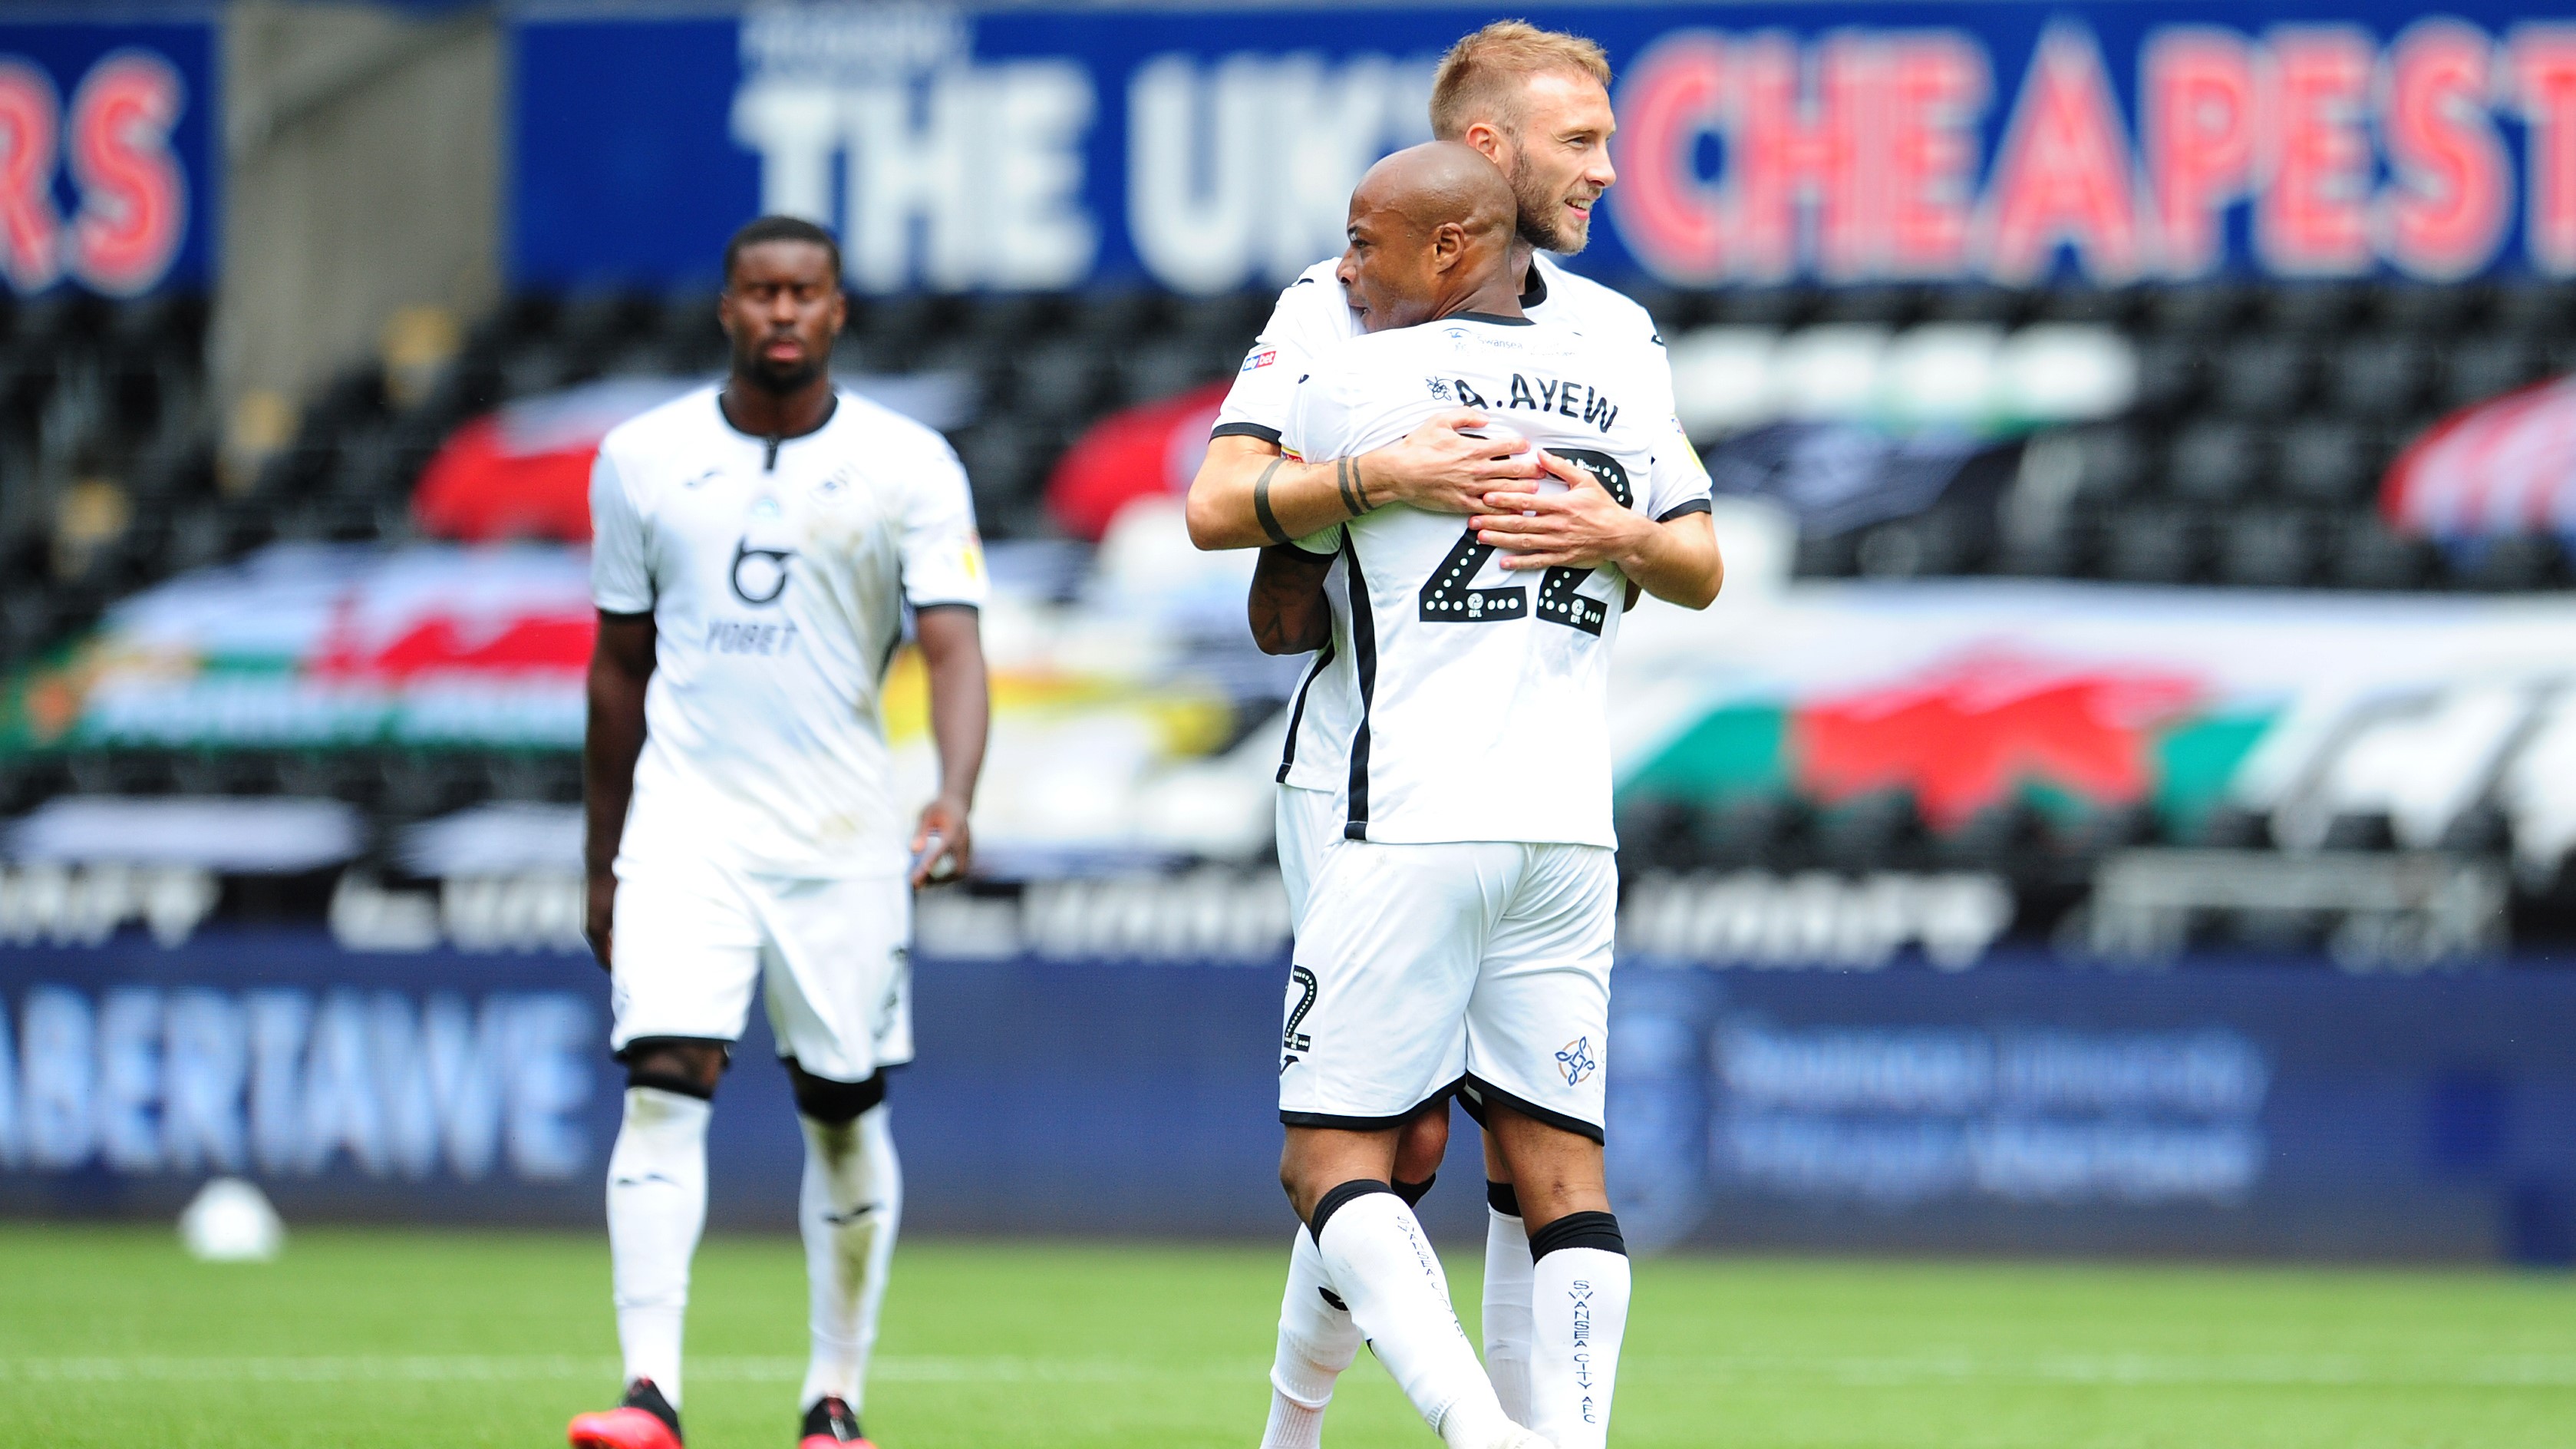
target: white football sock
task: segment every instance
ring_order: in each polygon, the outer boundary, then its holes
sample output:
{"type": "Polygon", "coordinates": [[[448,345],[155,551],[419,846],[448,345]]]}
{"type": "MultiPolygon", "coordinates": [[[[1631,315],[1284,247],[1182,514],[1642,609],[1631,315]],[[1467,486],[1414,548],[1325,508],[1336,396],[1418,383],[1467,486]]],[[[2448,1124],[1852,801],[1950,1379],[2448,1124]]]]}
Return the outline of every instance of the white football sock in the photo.
{"type": "Polygon", "coordinates": [[[706,1208],[705,1141],[712,1103],[700,1098],[652,1087],[627,1088],[622,1125],[609,1160],[606,1203],[613,1272],[613,1292],[627,1383],[649,1378],[676,1410],[681,1402],[681,1348],[692,1255],[702,1233],[706,1208]]]}
{"type": "Polygon", "coordinates": [[[1518,1423],[1531,1423],[1529,1388],[1532,1330],[1532,1257],[1524,1219],[1489,1205],[1489,1219],[1483,1271],[1482,1330],[1486,1371],[1505,1413],[1518,1423]]]}
{"type": "Polygon", "coordinates": [[[848,1123],[830,1124],[800,1116],[807,1147],[799,1217],[807,1252],[811,1295],[811,1359],[799,1406],[807,1409],[825,1396],[839,1396],[856,1412],[862,1408],[867,1364],[874,1342],[901,1210],[902,1180],[885,1104],[879,1103],[848,1123]]]}
{"type": "Polygon", "coordinates": [[[1531,1366],[1532,1427],[1559,1449],[1601,1449],[1605,1444],[1631,1287],[1630,1261],[1623,1251],[1585,1246],[1556,1248],[1537,1258],[1533,1273],[1534,1349],[1531,1366]]]}
{"type": "Polygon", "coordinates": [[[1374,1352],[1423,1417],[1452,1449],[1486,1449],[1503,1442],[1512,1430],[1453,1311],[1442,1267],[1411,1209],[1389,1190],[1348,1197],[1328,1216],[1317,1246],[1325,1272],[1374,1352]]]}
{"type": "Polygon", "coordinates": [[[1323,1415],[1339,1375],[1352,1364],[1364,1339],[1347,1309],[1337,1307],[1324,1295],[1331,1290],[1321,1257],[1310,1235],[1302,1227],[1295,1231],[1270,1380],[1273,1390],[1270,1418],[1261,1443],[1263,1449],[1319,1449],[1323,1415]]]}

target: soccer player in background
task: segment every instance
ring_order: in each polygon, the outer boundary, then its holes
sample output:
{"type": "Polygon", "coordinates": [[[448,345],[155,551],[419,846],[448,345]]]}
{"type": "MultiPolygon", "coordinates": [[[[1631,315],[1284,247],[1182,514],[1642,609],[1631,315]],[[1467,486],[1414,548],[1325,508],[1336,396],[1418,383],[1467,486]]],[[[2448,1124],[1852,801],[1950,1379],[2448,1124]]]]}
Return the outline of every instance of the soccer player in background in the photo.
{"type": "MultiPolygon", "coordinates": [[[[1284,1183],[1307,1231],[1322,1298],[1340,1306],[1450,1449],[1602,1449],[1629,1296],[1627,1259],[1602,1176],[1603,1069],[1617,890],[1606,713],[1609,654],[1630,585],[1693,609],[1712,602],[1722,577],[1703,474],[1671,422],[1670,378],[1659,354],[1525,311],[1515,260],[1513,187],[1475,148],[1435,141],[1380,161],[1354,194],[1339,279],[1366,332],[1310,356],[1280,432],[1283,457],[1336,459],[1335,472],[1463,403],[1548,476],[1464,519],[1409,505],[1373,507],[1346,495],[1342,517],[1267,553],[1263,578],[1287,604],[1321,586],[1330,604],[1329,633],[1283,616],[1266,645],[1322,644],[1292,711],[1280,780],[1331,800],[1334,825],[1307,856],[1279,1071],[1284,1183]],[[1508,1408],[1461,1331],[1411,1205],[1392,1189],[1403,1125],[1455,1091],[1469,1104],[1516,1193],[1530,1258],[1524,1410],[1508,1408]]],[[[1348,1363],[1308,1358],[1286,1367],[1330,1376],[1348,1363]]],[[[1273,1382],[1282,1398],[1317,1385],[1273,1382]]]]}
{"type": "Polygon", "coordinates": [[[626,1390],[620,1407],[572,1420],[569,1442],[592,1449],[671,1449],[680,1444],[681,1344],[689,1271],[706,1208],[705,1142],[714,1092],[760,986],[807,1144],[799,1213],[811,1280],[811,1360],[800,1398],[803,1449],[864,1442],[858,1414],[903,1195],[885,1107],[886,1072],[912,1057],[908,952],[912,890],[970,862],[968,812],[985,744],[989,700],[977,622],[987,583],[965,473],[937,432],[832,386],[826,362],[845,315],[839,248],[829,233],[801,219],[761,217],[728,243],[719,316],[732,344],[730,376],[623,424],[604,439],[592,477],[593,587],[599,614],[585,746],[587,932],[612,983],[612,1047],[628,1073],[623,1123],[608,1164],[607,1213],[626,1390]],[[940,789],[915,822],[900,819],[879,699],[909,605],[929,680],[940,789]]]}
{"type": "MultiPolygon", "coordinates": [[[[1409,435],[1354,459],[1283,457],[1278,443],[1295,383],[1318,352],[1361,331],[1333,259],[1316,264],[1285,290],[1229,394],[1187,505],[1192,537],[1202,548],[1277,547],[1290,537],[1390,503],[1461,515],[1483,511],[1489,489],[1525,487],[1538,470],[1529,457],[1464,430],[1484,420],[1474,408],[1442,409],[1409,435]]],[[[1505,20],[1464,36],[1440,63],[1430,102],[1434,135],[1472,146],[1502,169],[1515,198],[1517,243],[1509,269],[1529,317],[1566,323],[1635,354],[1639,366],[1666,372],[1656,324],[1635,302],[1554,262],[1586,246],[1593,205],[1616,178],[1607,147],[1613,129],[1607,60],[1596,43],[1505,20]]],[[[1264,1449],[1307,1449],[1319,1441],[1321,1416],[1339,1368],[1357,1353],[1357,1331],[1317,1290],[1311,1240],[1299,1233],[1274,1361],[1272,1421],[1264,1449]]],[[[1529,1328],[1525,1306],[1531,1265],[1516,1193],[1498,1159],[1489,1151],[1483,1329],[1487,1364],[1507,1408],[1523,1404],[1529,1328]]],[[[1279,853],[1294,912],[1301,911],[1308,856],[1340,827],[1329,793],[1297,787],[1284,770],[1278,804],[1279,853]]],[[[1397,1190],[1418,1201],[1440,1163],[1448,1132],[1444,1101],[1407,1124],[1396,1169],[1397,1190]]],[[[1666,449],[1668,465],[1697,470],[1696,456],[1677,446],[1666,449]]]]}

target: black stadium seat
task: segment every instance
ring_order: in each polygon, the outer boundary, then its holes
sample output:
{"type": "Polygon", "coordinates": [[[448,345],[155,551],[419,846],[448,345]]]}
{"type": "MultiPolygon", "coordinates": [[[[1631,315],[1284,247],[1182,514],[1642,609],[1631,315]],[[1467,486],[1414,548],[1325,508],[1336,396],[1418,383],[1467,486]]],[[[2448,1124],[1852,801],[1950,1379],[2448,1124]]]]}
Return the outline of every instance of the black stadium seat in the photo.
{"type": "Polygon", "coordinates": [[[2316,568],[2321,532],[2314,517],[2293,509],[2240,510],[2218,527],[2218,578],[2225,583],[2247,587],[2288,588],[2309,584],[2316,568]]]}
{"type": "Polygon", "coordinates": [[[2192,581],[2201,567],[2207,532],[2204,519],[2187,510],[2168,505],[2146,504],[2119,511],[2104,536],[2104,574],[2114,580],[2138,583],[2173,584],[2192,581]]]}
{"type": "Polygon", "coordinates": [[[2266,470],[2270,451],[2265,431],[2241,420],[2218,418],[2189,423],[2174,436],[2169,463],[2170,488],[2175,495],[2205,503],[2227,503],[2249,494],[2266,470]]]}
{"type": "Polygon", "coordinates": [[[2432,370],[2433,348],[2419,335],[2385,332],[2353,338],[2330,350],[2325,356],[2326,395],[2331,407],[2347,416],[2383,422],[2412,416],[2423,395],[2432,370]]]}
{"type": "Polygon", "coordinates": [[[2304,502],[2348,505],[2368,498],[2376,483],[2371,435],[2364,424],[2338,419],[2312,418],[2295,422],[2282,431],[2279,452],[2279,473],[2283,492],[2304,502]]]}
{"type": "Polygon", "coordinates": [[[2313,367],[2313,349],[2301,339],[2278,333],[2256,333],[2231,340],[2217,354],[2212,386],[2213,404],[2233,416],[2261,420],[2277,419],[2295,413],[2307,398],[2313,367]]]}
{"type": "Polygon", "coordinates": [[[2539,345],[2529,336],[2512,332],[2498,332],[2461,339],[2449,349],[2442,366],[2442,400],[2446,407],[2460,407],[2503,394],[2538,378],[2545,362],[2539,345]]]}

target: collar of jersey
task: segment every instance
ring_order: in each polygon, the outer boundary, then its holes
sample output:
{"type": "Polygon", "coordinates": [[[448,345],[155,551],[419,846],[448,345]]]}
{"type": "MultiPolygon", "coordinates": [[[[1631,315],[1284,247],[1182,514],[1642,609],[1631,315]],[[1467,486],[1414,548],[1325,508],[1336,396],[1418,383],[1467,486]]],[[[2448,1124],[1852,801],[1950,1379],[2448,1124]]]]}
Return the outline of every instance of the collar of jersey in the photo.
{"type": "Polygon", "coordinates": [[[1532,319],[1525,317],[1506,317],[1485,312],[1469,311],[1450,315],[1439,320],[1446,322],[1453,321],[1472,321],[1505,326],[1529,326],[1534,324],[1532,319]]]}

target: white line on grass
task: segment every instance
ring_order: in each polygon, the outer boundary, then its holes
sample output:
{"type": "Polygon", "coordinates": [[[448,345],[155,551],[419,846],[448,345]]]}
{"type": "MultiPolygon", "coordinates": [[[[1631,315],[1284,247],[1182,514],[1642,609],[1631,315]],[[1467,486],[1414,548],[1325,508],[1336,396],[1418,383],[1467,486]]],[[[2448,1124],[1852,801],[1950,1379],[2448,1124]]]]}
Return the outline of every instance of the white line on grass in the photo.
{"type": "MultiPolygon", "coordinates": [[[[2288,1387],[2576,1387],[2576,1356],[2535,1354],[2456,1358],[2373,1358],[2354,1355],[2054,1355],[2003,1357],[1934,1353],[1898,1356],[1792,1355],[1629,1356],[1624,1366],[1632,1380],[1672,1379],[1759,1384],[1802,1379],[1859,1388],[1978,1383],[2288,1387]]],[[[315,1383],[615,1380],[621,1363],[608,1355],[420,1355],[200,1356],[155,1355],[0,1358],[0,1383],[204,1382],[315,1383]]],[[[1252,1361],[1182,1363],[1037,1357],[887,1356],[875,1361],[873,1379],[901,1383],[1048,1383],[1195,1380],[1258,1381],[1264,1366],[1252,1361]]],[[[800,1382],[806,1368],[801,1358],[705,1355],[687,1364],[693,1382],[767,1383],[800,1382]]]]}
{"type": "MultiPolygon", "coordinates": [[[[620,1360],[606,1356],[529,1355],[101,1356],[0,1358],[0,1382],[41,1383],[160,1381],[333,1382],[444,1382],[614,1379],[621,1370],[620,1360]]],[[[1258,1379],[1264,1370],[1257,1363],[1178,1365],[1115,1361],[1001,1357],[890,1356],[876,1360],[870,1377],[890,1382],[1100,1382],[1179,1378],[1258,1379]]],[[[783,1357],[707,1356],[691,1358],[686,1368],[691,1381],[759,1383],[800,1382],[806,1371],[804,1360],[783,1357]]]]}

